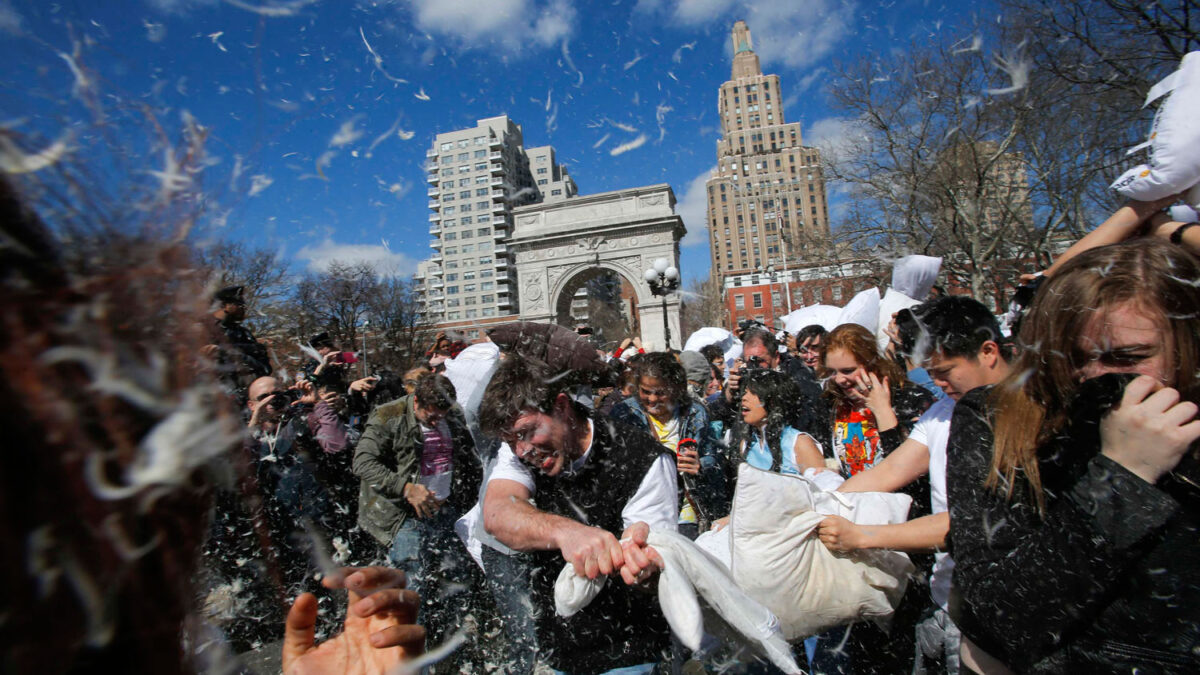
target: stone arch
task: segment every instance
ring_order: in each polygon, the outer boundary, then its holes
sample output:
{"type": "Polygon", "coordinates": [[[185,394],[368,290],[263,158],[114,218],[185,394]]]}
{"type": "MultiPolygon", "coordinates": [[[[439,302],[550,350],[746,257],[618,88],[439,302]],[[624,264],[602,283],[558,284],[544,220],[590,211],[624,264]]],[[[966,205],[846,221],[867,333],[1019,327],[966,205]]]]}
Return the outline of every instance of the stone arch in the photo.
{"type": "Polygon", "coordinates": [[[575,293],[585,284],[608,273],[615,274],[623,283],[623,288],[629,289],[633,306],[630,313],[630,330],[637,333],[640,323],[639,312],[643,299],[636,283],[636,277],[631,276],[629,271],[618,265],[592,262],[573,266],[562,274],[551,294],[552,320],[556,323],[573,328],[572,321],[571,306],[575,293]]]}

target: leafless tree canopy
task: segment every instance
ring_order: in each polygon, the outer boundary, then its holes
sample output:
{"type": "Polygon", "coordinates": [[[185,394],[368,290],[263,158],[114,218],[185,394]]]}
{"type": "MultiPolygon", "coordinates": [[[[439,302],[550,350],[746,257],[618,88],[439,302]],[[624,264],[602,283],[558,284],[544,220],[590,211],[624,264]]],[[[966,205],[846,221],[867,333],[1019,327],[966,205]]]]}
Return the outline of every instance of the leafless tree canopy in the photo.
{"type": "Polygon", "coordinates": [[[1195,2],[1151,3],[1091,0],[1064,3],[1047,0],[1004,0],[1005,14],[964,26],[945,28],[901,54],[890,52],[842,66],[831,96],[855,124],[847,143],[830,157],[830,176],[848,185],[852,201],[838,237],[858,251],[868,247],[889,256],[910,253],[940,255],[950,282],[969,289],[977,297],[1003,301],[1017,273],[1045,266],[1065,241],[1080,236],[1116,205],[1106,186],[1129,162],[1123,151],[1143,139],[1152,112],[1139,110],[1147,88],[1174,69],[1185,50],[1195,48],[1195,2]]]}

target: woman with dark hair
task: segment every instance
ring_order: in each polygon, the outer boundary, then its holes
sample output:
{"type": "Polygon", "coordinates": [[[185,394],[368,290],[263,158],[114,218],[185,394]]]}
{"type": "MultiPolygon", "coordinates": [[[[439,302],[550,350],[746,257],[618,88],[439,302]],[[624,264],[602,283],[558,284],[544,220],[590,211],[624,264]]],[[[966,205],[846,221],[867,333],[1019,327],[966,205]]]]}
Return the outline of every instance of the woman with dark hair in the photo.
{"type": "Polygon", "coordinates": [[[1200,586],[1196,582],[1200,560],[1200,464],[1197,459],[1200,346],[1200,264],[1179,246],[1145,239],[1085,251],[1061,266],[1037,293],[1021,330],[1023,348],[1008,378],[990,390],[977,390],[962,398],[955,409],[948,449],[948,485],[956,588],[960,596],[964,664],[989,672],[1000,662],[1020,672],[1197,672],[1200,668],[1200,586]]]}
{"type": "Polygon", "coordinates": [[[713,520],[729,511],[724,486],[724,475],[705,407],[689,395],[684,368],[674,356],[667,352],[653,352],[638,356],[632,363],[635,393],[613,407],[610,416],[615,420],[643,429],[654,436],[658,442],[676,454],[676,462],[684,488],[679,524],[680,532],[693,538],[713,520]]]}
{"type": "Polygon", "coordinates": [[[793,378],[781,372],[762,369],[754,369],[747,372],[740,383],[742,391],[739,423],[735,424],[732,438],[741,458],[755,468],[791,475],[802,475],[807,468],[823,470],[825,466],[820,446],[809,434],[798,431],[788,424],[790,407],[799,396],[797,386],[793,378]]]}
{"type": "Polygon", "coordinates": [[[933,396],[927,391],[908,382],[902,370],[890,359],[879,352],[874,335],[865,328],[856,324],[842,324],[826,335],[822,344],[824,370],[826,378],[825,395],[832,405],[832,454],[846,478],[874,466],[886,454],[900,445],[915,422],[933,402],[933,396]]]}

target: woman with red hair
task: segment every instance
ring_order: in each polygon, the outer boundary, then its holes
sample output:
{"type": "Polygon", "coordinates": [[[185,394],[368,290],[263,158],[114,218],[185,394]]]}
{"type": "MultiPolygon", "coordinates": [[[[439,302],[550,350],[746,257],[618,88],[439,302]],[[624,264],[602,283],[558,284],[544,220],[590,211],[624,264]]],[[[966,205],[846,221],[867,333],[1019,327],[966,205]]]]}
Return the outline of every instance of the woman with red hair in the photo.
{"type": "Polygon", "coordinates": [[[921,387],[911,384],[893,361],[878,351],[875,338],[867,329],[856,324],[843,324],[827,335],[824,342],[822,361],[827,379],[825,389],[833,413],[831,435],[833,454],[843,475],[849,477],[874,466],[889,452],[901,444],[914,423],[933,402],[933,396],[921,387]]]}

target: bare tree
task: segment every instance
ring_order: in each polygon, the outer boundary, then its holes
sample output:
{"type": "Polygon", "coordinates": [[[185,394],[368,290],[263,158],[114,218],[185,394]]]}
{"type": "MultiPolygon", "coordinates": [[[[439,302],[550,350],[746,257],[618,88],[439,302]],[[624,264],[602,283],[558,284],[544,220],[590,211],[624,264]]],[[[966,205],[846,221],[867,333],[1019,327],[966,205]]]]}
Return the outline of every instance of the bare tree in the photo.
{"type": "Polygon", "coordinates": [[[401,277],[393,276],[379,279],[375,290],[368,303],[370,324],[368,352],[372,368],[386,368],[399,372],[407,369],[420,357],[424,346],[421,341],[421,334],[429,328],[420,320],[416,295],[411,281],[401,277]]]}
{"type": "Polygon", "coordinates": [[[693,279],[684,293],[681,305],[680,326],[681,333],[680,340],[684,341],[699,328],[712,326],[717,327],[725,326],[726,320],[721,283],[715,274],[704,280],[693,279]]]}
{"type": "Polygon", "coordinates": [[[245,287],[248,321],[257,332],[265,334],[278,333],[286,325],[280,309],[292,289],[289,264],[278,256],[276,252],[260,248],[253,248],[241,242],[222,241],[211,245],[195,248],[198,262],[211,276],[210,285],[217,288],[233,285],[241,285],[245,287]]]}
{"type": "Polygon", "coordinates": [[[845,245],[887,256],[909,253],[941,254],[949,282],[969,288],[976,297],[1002,302],[1016,273],[1045,265],[1064,244],[1089,229],[1117,204],[1107,185],[1130,163],[1123,151],[1143,139],[1150,112],[1139,110],[1148,85],[1172,71],[1183,52],[1196,46],[1196,0],[1146,4],[1125,0],[1002,0],[1010,10],[999,21],[943,29],[940,35],[954,36],[844,66],[831,94],[857,126],[848,143],[831,157],[830,177],[848,183],[852,200],[838,236],[845,245]]]}

